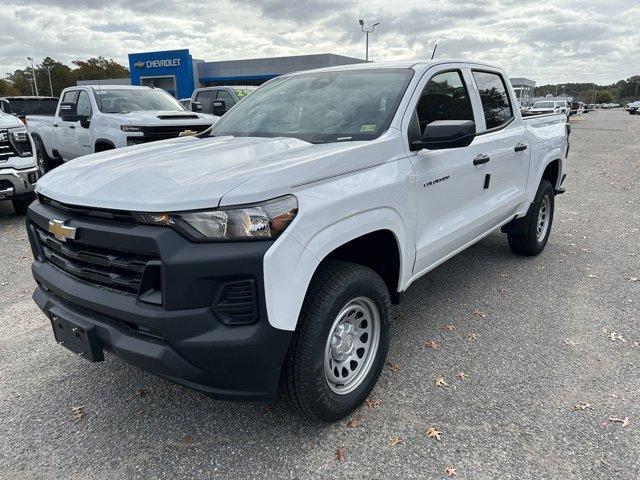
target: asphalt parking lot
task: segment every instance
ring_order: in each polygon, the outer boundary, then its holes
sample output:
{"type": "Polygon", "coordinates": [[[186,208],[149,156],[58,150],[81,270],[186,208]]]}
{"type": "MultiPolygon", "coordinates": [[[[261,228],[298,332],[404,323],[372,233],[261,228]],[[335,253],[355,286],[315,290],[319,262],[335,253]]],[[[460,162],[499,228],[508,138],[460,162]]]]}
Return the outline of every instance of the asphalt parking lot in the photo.
{"type": "Polygon", "coordinates": [[[108,355],[104,363],[90,364],[55,344],[49,323],[32,301],[31,256],[21,217],[16,217],[7,203],[0,207],[0,478],[446,478],[445,468],[453,468],[459,479],[519,479],[638,478],[640,470],[640,128],[640,118],[618,111],[596,111],[573,121],[566,194],[558,197],[552,235],[544,253],[526,260],[512,255],[502,234],[495,233],[414,284],[394,311],[393,339],[387,366],[369,401],[347,421],[322,426],[302,419],[282,405],[222,403],[150,375],[108,355]],[[440,432],[440,441],[425,434],[431,427],[440,432]],[[74,418],[74,407],[82,407],[81,419],[74,418]],[[445,384],[435,385],[440,376],[445,384]]]}

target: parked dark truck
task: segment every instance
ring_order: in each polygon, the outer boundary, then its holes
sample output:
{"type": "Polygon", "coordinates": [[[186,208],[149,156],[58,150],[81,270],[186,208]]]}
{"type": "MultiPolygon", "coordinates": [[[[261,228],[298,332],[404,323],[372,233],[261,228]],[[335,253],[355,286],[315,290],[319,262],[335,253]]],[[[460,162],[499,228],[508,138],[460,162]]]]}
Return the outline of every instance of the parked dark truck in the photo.
{"type": "Polygon", "coordinates": [[[279,390],[289,403],[310,418],[332,421],[345,417],[367,398],[384,366],[390,340],[390,308],[415,280],[483,237],[502,228],[514,253],[534,256],[543,250],[551,233],[555,196],[562,191],[563,167],[568,147],[566,116],[562,113],[521,118],[511,84],[502,69],[465,60],[360,64],[288,74],[270,81],[237,104],[205,133],[81,157],[44,176],[37,184],[37,200],[29,207],[27,227],[34,257],[32,269],[37,286],[33,298],[52,324],[56,341],[91,362],[102,361],[105,351],[170,380],[223,399],[274,400],[279,390]]]}

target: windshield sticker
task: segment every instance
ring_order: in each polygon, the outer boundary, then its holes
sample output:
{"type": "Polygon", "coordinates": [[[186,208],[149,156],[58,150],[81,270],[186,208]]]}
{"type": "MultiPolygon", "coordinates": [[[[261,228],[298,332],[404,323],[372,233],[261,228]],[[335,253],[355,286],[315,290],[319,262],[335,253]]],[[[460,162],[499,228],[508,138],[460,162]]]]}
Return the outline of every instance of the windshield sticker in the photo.
{"type": "Polygon", "coordinates": [[[372,132],[374,132],[376,128],[376,125],[374,124],[363,124],[361,128],[361,133],[372,132]]]}

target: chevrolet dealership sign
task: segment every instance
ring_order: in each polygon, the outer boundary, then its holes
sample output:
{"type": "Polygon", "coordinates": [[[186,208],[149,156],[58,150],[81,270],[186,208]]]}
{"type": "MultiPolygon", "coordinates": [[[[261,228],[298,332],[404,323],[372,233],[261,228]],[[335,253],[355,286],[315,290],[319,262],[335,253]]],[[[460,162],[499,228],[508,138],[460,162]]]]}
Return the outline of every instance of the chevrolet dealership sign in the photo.
{"type": "Polygon", "coordinates": [[[144,61],[138,61],[133,65],[137,68],[150,68],[173,67],[179,67],[181,64],[181,58],[175,58],[173,59],[150,60],[144,61]]]}

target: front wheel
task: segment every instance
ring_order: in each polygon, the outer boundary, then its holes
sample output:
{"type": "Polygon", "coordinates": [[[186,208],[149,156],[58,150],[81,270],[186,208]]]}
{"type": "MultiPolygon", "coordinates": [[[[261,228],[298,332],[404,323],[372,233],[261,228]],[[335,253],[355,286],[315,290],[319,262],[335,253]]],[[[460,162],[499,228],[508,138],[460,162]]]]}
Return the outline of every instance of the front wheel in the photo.
{"type": "Polygon", "coordinates": [[[345,417],[361,405],[373,388],[384,365],[390,340],[390,324],[389,319],[390,299],[386,285],[377,273],[367,267],[345,262],[326,262],[314,276],[305,298],[298,325],[284,364],[281,382],[281,392],[289,404],[309,418],[324,421],[336,421],[345,417]]]}
{"type": "Polygon", "coordinates": [[[512,251],[517,254],[531,256],[539,254],[545,247],[549,237],[553,220],[554,212],[554,190],[550,182],[542,179],[535,197],[524,220],[526,229],[522,233],[508,233],[508,242],[512,251]]]}
{"type": "Polygon", "coordinates": [[[36,152],[36,158],[39,175],[42,176],[56,167],[61,163],[52,158],[48,155],[45,147],[41,139],[35,136],[34,141],[36,152]]]}

